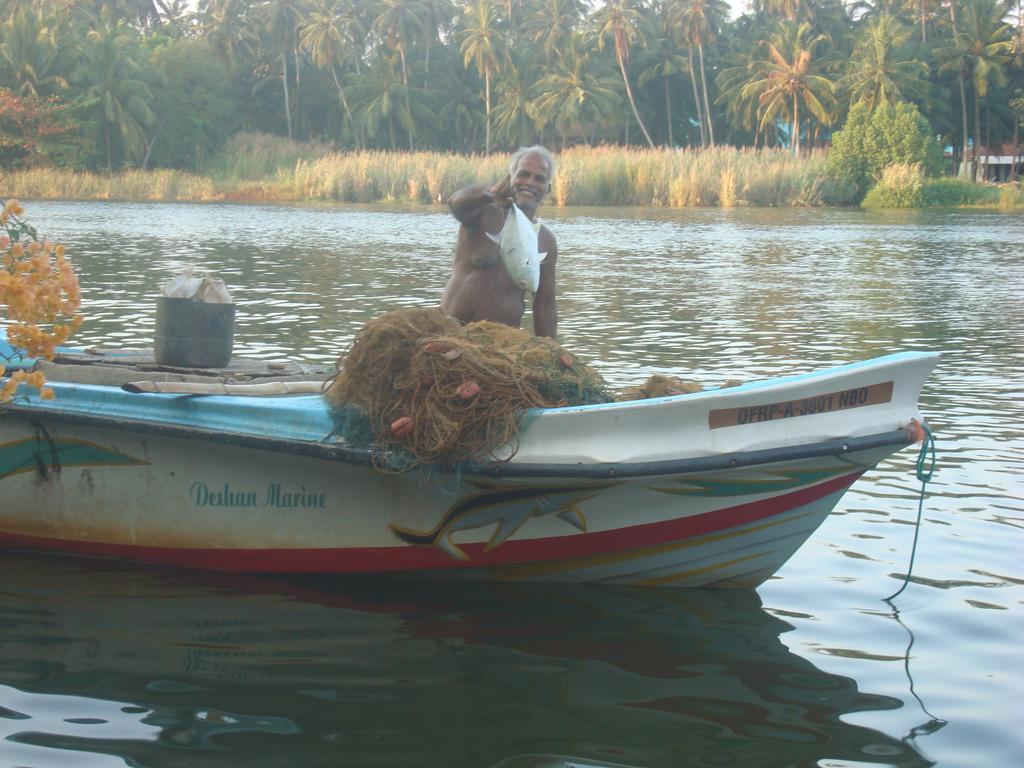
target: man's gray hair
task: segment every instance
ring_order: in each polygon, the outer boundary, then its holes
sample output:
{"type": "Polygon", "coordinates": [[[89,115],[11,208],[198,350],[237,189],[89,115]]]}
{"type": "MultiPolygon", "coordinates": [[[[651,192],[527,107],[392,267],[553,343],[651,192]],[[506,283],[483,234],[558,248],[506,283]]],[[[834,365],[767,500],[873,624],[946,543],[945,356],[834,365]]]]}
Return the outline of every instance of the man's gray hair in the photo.
{"type": "Polygon", "coordinates": [[[536,145],[528,147],[520,147],[511,157],[509,168],[510,175],[514,175],[519,162],[525,155],[535,153],[539,155],[544,159],[548,166],[549,172],[549,183],[553,180],[555,173],[555,161],[553,156],[547,148],[541,145],[536,145]]]}

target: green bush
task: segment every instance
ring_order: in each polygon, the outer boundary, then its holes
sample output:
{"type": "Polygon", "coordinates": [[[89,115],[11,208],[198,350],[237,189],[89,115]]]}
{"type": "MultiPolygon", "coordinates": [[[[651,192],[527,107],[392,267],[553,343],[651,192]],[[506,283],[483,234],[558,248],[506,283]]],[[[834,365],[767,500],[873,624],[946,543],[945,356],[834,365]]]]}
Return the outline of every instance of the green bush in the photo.
{"type": "Polygon", "coordinates": [[[942,162],[942,151],[930,125],[914,105],[907,103],[891,104],[884,102],[872,112],[862,104],[856,104],[851,109],[843,129],[836,133],[826,163],[826,171],[831,182],[830,202],[837,204],[855,203],[861,200],[869,189],[880,180],[884,169],[895,164],[920,165],[925,176],[933,176],[939,172],[942,162]]]}
{"type": "Polygon", "coordinates": [[[964,179],[952,178],[941,178],[927,181],[921,189],[922,205],[926,207],[950,207],[980,204],[986,202],[991,193],[990,189],[964,179]]]}
{"type": "Polygon", "coordinates": [[[898,163],[886,167],[878,184],[869,191],[862,202],[864,208],[920,208],[922,204],[922,189],[924,181],[923,170],[920,164],[908,164],[898,163]]]}

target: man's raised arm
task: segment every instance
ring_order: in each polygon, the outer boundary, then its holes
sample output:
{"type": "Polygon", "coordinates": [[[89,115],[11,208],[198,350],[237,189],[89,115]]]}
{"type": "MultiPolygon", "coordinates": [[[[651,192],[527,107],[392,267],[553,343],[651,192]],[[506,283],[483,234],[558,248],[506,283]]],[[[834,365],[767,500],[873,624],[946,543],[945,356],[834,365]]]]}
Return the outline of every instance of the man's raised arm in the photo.
{"type": "Polygon", "coordinates": [[[503,206],[507,207],[512,195],[510,180],[507,176],[505,179],[489,187],[485,185],[475,185],[461,189],[452,194],[448,201],[449,207],[454,217],[463,224],[469,227],[480,227],[480,217],[489,205],[503,206]]]}

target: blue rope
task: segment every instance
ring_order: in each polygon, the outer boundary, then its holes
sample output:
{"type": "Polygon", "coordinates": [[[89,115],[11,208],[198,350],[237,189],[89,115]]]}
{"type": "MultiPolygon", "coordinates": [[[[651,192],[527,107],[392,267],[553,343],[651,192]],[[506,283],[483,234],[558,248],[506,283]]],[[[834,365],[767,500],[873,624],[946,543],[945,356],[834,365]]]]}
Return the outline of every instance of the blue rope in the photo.
{"type": "Polygon", "coordinates": [[[936,461],[935,442],[933,434],[927,425],[921,421],[920,425],[924,432],[924,436],[915,466],[916,477],[921,483],[917,516],[910,558],[906,575],[902,585],[895,593],[884,599],[887,603],[902,593],[909,583],[914,565],[923,511],[923,504],[925,497],[927,484],[934,474],[936,461]]]}

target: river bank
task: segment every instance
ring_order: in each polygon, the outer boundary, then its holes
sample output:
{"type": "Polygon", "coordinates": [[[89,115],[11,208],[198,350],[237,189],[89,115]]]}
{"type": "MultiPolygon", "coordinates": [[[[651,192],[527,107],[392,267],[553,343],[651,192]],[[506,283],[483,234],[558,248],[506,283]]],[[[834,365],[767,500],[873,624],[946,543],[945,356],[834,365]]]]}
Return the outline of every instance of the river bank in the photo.
{"type": "MultiPolygon", "coordinates": [[[[43,168],[9,172],[2,180],[4,198],[190,202],[223,201],[243,202],[440,203],[451,191],[475,183],[490,183],[506,174],[507,155],[476,156],[428,152],[404,153],[366,151],[349,153],[326,152],[315,144],[286,153],[255,141],[237,144],[204,174],[165,169],[131,170],[110,174],[43,168]]],[[[706,150],[652,150],[611,147],[578,147],[560,153],[549,202],[557,206],[646,206],[674,208],[717,207],[816,207],[833,205],[841,197],[825,174],[825,152],[818,151],[796,158],[784,150],[717,148],[706,150]]],[[[925,180],[925,197],[888,193],[876,207],[971,207],[1013,209],[1024,207],[1024,197],[1017,186],[980,184],[949,178],[925,180]]]]}

